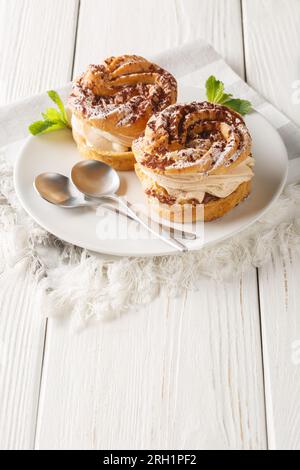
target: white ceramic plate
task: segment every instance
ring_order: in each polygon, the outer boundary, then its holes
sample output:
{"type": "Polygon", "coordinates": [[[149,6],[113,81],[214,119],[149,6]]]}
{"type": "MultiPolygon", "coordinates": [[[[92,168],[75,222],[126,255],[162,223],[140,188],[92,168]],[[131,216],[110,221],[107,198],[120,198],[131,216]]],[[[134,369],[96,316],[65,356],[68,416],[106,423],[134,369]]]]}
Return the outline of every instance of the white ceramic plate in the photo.
{"type": "MultiPolygon", "coordinates": [[[[118,233],[113,229],[121,220],[114,213],[99,211],[90,208],[64,209],[52,205],[41,199],[33,188],[33,181],[39,173],[47,171],[58,172],[69,176],[72,166],[82,158],[78,152],[69,131],[59,131],[54,133],[28,139],[20,154],[16,164],[14,177],[16,192],[24,208],[37,223],[62,240],[96,252],[116,255],[147,256],[173,254],[177,251],[160,240],[151,238],[143,231],[136,233],[136,223],[132,221],[130,235],[118,225],[118,233]]],[[[227,238],[249,226],[263,214],[278,197],[286,181],[288,164],[287,151],[277,131],[259,114],[254,113],[245,118],[253,139],[253,152],[256,162],[253,189],[249,198],[221,219],[205,224],[202,240],[184,241],[190,250],[198,249],[203,243],[207,245],[227,238]]],[[[134,172],[121,172],[121,192],[131,203],[144,203],[144,196],[134,172]]],[[[199,95],[197,89],[185,88],[181,91],[182,101],[196,100],[199,95]]],[[[121,226],[127,219],[122,218],[121,226]]],[[[188,225],[185,229],[192,229],[188,225]]]]}

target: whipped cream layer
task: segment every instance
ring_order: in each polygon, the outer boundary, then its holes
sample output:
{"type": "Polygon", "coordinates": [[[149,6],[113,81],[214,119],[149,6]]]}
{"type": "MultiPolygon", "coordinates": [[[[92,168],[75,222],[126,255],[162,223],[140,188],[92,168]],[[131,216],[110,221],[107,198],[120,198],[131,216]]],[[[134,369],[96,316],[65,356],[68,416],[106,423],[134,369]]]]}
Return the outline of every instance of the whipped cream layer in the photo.
{"type": "Polygon", "coordinates": [[[101,130],[91,125],[85,120],[79,118],[73,114],[72,115],[71,124],[76,133],[80,135],[85,139],[87,146],[91,147],[97,151],[124,152],[128,152],[129,148],[125,146],[113,135],[107,132],[101,130]]]}
{"type": "Polygon", "coordinates": [[[162,175],[153,172],[141,165],[140,168],[143,173],[153,181],[167,190],[168,194],[176,199],[176,203],[179,203],[183,200],[196,199],[200,203],[204,200],[205,193],[221,198],[225,198],[231,194],[243,183],[251,180],[254,174],[252,168],[254,164],[254,157],[248,157],[245,161],[231,169],[229,168],[226,174],[206,175],[202,173],[179,174],[173,175],[162,175]]]}

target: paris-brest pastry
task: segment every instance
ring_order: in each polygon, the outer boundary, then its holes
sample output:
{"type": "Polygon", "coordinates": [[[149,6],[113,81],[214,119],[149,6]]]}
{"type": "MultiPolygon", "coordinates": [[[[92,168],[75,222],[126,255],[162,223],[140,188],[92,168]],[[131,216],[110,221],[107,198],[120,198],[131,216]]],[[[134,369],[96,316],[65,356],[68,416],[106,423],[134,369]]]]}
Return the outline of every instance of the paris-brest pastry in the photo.
{"type": "Polygon", "coordinates": [[[154,114],[176,102],[177,96],[177,84],[175,79],[169,72],[141,57],[134,55],[121,55],[123,56],[107,58],[101,65],[90,65],[80,77],[74,81],[68,104],[72,114],[72,123],[73,135],[80,153],[86,158],[101,160],[118,170],[129,170],[134,168],[134,157],[131,149],[132,141],[141,135],[149,118],[154,114]]]}
{"type": "Polygon", "coordinates": [[[224,215],[248,196],[251,190],[251,182],[253,175],[252,141],[246,125],[241,115],[224,106],[205,102],[194,102],[187,104],[174,104],[151,117],[142,136],[133,143],[133,150],[137,163],[134,169],[141,182],[148,201],[162,217],[181,222],[200,220],[211,221],[224,215]],[[203,211],[196,210],[201,206],[203,211]]]}

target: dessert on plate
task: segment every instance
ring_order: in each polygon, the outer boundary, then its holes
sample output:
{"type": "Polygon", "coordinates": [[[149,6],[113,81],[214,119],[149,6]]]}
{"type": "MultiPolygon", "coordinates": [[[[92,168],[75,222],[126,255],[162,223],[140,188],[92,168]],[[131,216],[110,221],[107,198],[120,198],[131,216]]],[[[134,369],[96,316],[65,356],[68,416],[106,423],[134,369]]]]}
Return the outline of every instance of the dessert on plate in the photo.
{"type": "Polygon", "coordinates": [[[199,220],[211,221],[224,215],[248,196],[251,190],[254,160],[252,156],[252,140],[246,125],[241,115],[225,106],[206,102],[193,102],[188,104],[174,104],[151,117],[142,136],[133,142],[132,148],[136,159],[135,171],[141,182],[148,201],[162,217],[179,222],[189,222],[199,220]]]}
{"type": "Polygon", "coordinates": [[[107,58],[101,65],[90,65],[80,77],[74,81],[68,103],[69,108],[72,114],[72,125],[73,135],[80,152],[85,158],[103,161],[118,170],[130,170],[134,168],[135,159],[131,149],[132,141],[140,136],[145,129],[146,124],[151,115],[160,111],[177,101],[177,83],[175,79],[169,72],[141,57],[134,55],[121,55],[123,56],[107,58]]]}

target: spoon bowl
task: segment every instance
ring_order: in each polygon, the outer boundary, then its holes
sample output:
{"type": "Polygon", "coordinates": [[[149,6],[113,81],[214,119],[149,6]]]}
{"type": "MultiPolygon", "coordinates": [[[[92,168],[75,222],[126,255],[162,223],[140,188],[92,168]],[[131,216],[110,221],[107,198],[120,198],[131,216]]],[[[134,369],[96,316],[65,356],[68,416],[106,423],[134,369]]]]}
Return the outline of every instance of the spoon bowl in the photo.
{"type": "Polygon", "coordinates": [[[108,165],[97,160],[86,160],[78,162],[72,169],[71,174],[72,181],[79,191],[89,197],[93,197],[100,198],[107,195],[111,195],[116,193],[120,186],[120,179],[118,173],[108,165]]]}
{"type": "Polygon", "coordinates": [[[69,178],[61,174],[52,172],[45,172],[37,176],[34,181],[34,187],[41,197],[50,203],[64,207],[75,207],[84,203],[84,197],[76,189],[71,182],[69,178]]]}

